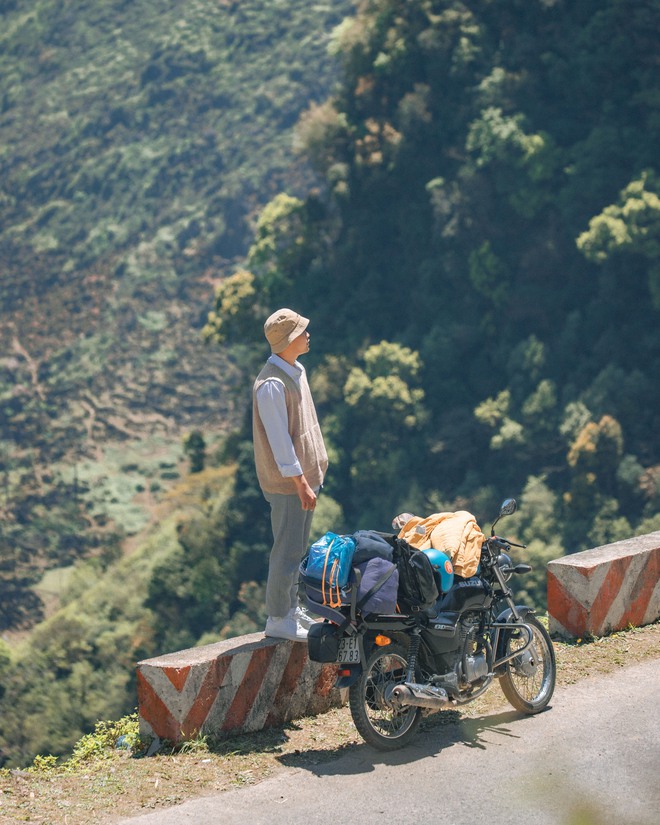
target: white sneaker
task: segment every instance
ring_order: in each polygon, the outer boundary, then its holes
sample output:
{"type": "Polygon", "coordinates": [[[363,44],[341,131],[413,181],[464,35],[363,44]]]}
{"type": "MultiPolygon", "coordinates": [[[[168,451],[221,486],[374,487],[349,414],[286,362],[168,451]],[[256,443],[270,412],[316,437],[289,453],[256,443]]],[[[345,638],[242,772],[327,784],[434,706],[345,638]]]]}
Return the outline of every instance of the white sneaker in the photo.
{"type": "Polygon", "coordinates": [[[299,605],[294,609],[293,614],[300,625],[304,628],[308,629],[318,620],[312,615],[303,607],[299,605]]]}
{"type": "Polygon", "coordinates": [[[303,642],[307,640],[307,629],[301,625],[294,615],[289,615],[284,617],[268,617],[265,630],[265,636],[303,642]]]}

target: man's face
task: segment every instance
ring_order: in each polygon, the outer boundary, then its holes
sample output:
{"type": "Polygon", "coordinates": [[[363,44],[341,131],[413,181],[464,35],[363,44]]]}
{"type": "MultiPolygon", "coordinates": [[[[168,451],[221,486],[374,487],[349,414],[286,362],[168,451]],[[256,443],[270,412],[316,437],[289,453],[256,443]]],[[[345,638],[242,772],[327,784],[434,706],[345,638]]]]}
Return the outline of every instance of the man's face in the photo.
{"type": "Polygon", "coordinates": [[[309,351],[310,345],[310,333],[305,329],[292,343],[293,344],[296,358],[309,351]]]}

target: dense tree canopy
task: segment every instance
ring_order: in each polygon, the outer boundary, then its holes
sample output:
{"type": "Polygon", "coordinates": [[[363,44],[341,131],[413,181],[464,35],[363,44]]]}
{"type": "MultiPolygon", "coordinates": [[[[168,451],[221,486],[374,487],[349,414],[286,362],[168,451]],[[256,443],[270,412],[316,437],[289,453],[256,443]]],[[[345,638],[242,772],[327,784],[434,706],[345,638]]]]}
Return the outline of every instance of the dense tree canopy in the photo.
{"type": "MultiPolygon", "coordinates": [[[[304,203],[281,197],[264,211],[248,268],[253,299],[243,315],[254,320],[278,303],[293,302],[313,318],[312,374],[321,392],[324,423],[333,447],[327,490],[339,503],[352,526],[384,527],[396,509],[469,506],[484,520],[503,494],[530,494],[532,479],[543,479],[546,544],[567,553],[655,524],[660,502],[658,479],[659,374],[660,205],[657,172],[660,124],[655,73],[660,32],[660,4],[656,0],[457,2],[450,0],[367,0],[335,32],[332,48],[341,58],[345,77],[335,96],[305,112],[298,125],[298,145],[326,180],[325,195],[311,192],[304,203]]],[[[521,531],[539,522],[531,514],[521,531]]]]}

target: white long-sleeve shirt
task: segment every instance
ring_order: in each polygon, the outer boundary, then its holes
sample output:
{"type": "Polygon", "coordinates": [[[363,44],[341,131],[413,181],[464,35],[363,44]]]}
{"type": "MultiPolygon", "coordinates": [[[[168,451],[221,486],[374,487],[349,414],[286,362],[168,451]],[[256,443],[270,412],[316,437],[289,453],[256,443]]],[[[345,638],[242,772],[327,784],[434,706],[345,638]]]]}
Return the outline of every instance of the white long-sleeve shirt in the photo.
{"type": "MultiPolygon", "coordinates": [[[[283,477],[292,477],[302,475],[302,468],[296,455],[291,437],[288,428],[288,419],[285,396],[285,390],[282,382],[275,379],[267,379],[259,388],[256,394],[258,411],[266,433],[276,464],[283,477]]],[[[297,360],[293,366],[276,354],[272,354],[268,360],[284,371],[298,384],[305,369],[297,360]]]]}

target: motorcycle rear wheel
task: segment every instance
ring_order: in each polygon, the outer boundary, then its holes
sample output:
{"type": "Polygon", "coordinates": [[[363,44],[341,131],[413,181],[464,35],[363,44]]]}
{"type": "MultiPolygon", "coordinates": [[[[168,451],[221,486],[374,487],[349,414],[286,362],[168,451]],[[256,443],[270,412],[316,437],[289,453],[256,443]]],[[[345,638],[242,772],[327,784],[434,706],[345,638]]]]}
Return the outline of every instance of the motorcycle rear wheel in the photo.
{"type": "Polygon", "coordinates": [[[415,734],[421,721],[421,708],[409,706],[398,707],[390,700],[392,688],[398,684],[404,683],[408,666],[407,654],[402,645],[392,644],[385,647],[376,647],[367,659],[360,677],[349,689],[349,704],[353,720],[359,733],[368,744],[380,750],[387,751],[396,750],[408,744],[415,734]]]}
{"type": "MultiPolygon", "coordinates": [[[[533,629],[533,639],[530,648],[507,662],[506,671],[500,678],[500,685],[505,696],[513,707],[526,714],[536,714],[543,710],[550,700],[554,691],[556,676],[556,665],[553,644],[547,631],[533,615],[526,615],[523,621],[533,629]]],[[[526,634],[512,631],[507,640],[507,652],[513,652],[518,648],[523,648],[527,638],[526,634]]]]}

